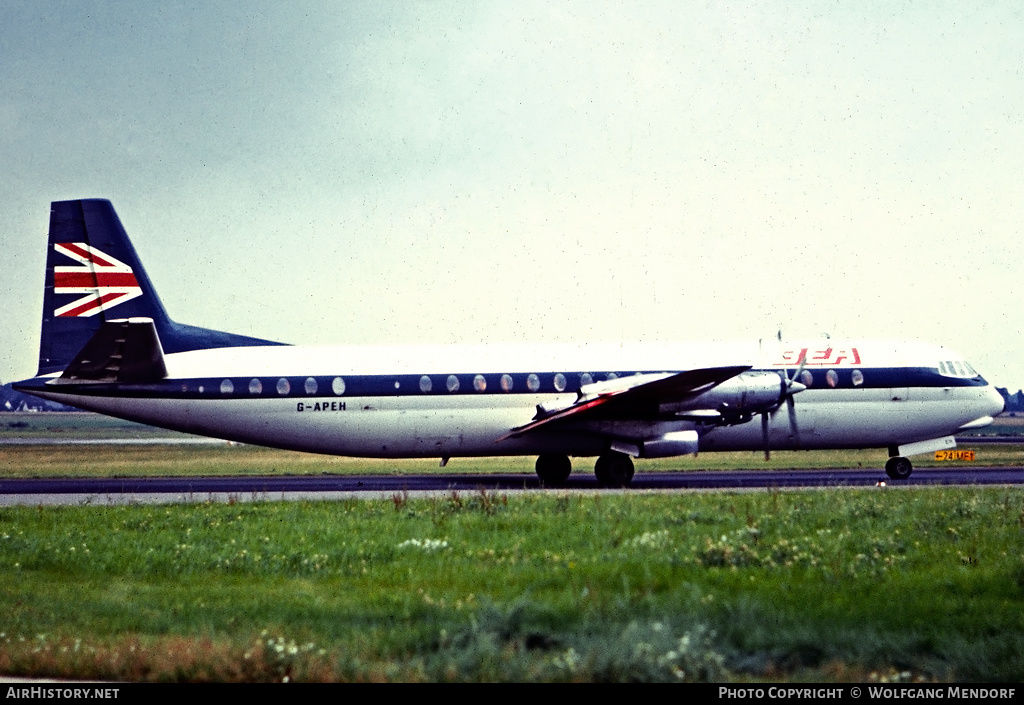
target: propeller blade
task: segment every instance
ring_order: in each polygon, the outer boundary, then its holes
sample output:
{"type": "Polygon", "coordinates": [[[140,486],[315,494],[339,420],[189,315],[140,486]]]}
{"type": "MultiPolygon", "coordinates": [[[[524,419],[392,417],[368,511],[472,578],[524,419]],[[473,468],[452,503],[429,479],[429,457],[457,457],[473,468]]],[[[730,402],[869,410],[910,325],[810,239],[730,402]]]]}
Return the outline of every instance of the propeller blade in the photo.
{"type": "Polygon", "coordinates": [[[792,395],[787,397],[787,409],[789,417],[791,430],[794,440],[794,444],[797,449],[799,449],[800,443],[800,438],[795,409],[795,403],[792,395]]]}
{"type": "MultiPolygon", "coordinates": [[[[800,359],[798,367],[794,373],[792,380],[787,377],[787,381],[790,387],[794,384],[801,384],[796,381],[800,378],[807,364],[807,355],[803,354],[800,359]]],[[[802,388],[796,391],[802,391],[802,389],[806,389],[806,386],[802,386],[802,388]]]]}
{"type": "Polygon", "coordinates": [[[799,366],[795,371],[791,380],[787,375],[787,384],[785,394],[785,400],[795,447],[799,448],[800,443],[799,436],[799,431],[795,409],[794,395],[807,389],[805,384],[796,380],[800,379],[807,364],[807,357],[805,353],[801,357],[799,366]]]}
{"type": "Polygon", "coordinates": [[[762,412],[762,431],[764,450],[764,455],[765,461],[770,461],[770,452],[768,432],[769,420],[769,416],[768,412],[762,412]]]}

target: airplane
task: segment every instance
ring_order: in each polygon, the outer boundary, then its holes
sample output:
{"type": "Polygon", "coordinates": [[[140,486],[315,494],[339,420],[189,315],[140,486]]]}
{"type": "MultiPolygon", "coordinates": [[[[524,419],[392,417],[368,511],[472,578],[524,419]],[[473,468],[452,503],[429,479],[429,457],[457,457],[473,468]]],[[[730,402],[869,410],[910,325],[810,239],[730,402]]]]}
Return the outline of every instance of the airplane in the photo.
{"type": "Polygon", "coordinates": [[[358,457],[447,459],[470,456],[537,456],[536,473],[546,487],[564,485],[572,470],[571,457],[597,457],[594,473],[601,487],[626,487],[633,478],[635,458],[660,458],[707,452],[788,450],[875,448],[888,450],[887,475],[906,480],[913,468],[908,456],[955,447],[954,433],[985,426],[1005,407],[1002,397],[962,357],[939,346],[885,341],[651,344],[396,346],[304,347],[181,324],[169,318],[110,201],[98,199],[55,201],[51,206],[39,364],[36,376],[16,384],[18,390],[90,411],[183,432],[284,449],[358,457]]]}

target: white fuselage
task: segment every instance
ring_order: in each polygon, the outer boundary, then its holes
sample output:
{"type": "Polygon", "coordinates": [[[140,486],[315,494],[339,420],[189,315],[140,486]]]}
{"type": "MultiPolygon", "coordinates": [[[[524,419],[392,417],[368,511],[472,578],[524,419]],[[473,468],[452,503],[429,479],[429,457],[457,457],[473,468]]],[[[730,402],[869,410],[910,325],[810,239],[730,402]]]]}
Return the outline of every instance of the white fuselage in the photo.
{"type": "Polygon", "coordinates": [[[166,355],[167,378],[158,384],[132,386],[66,383],[53,378],[38,395],[85,409],[176,430],[279,448],[362,457],[434,457],[559,454],[590,456],[606,452],[610,439],[639,440],[681,430],[698,430],[701,450],[761,450],[768,443],[772,449],[859,448],[891,446],[950,435],[968,424],[980,425],[1003,408],[1002,398],[989,384],[944,361],[960,361],[957,355],[935,346],[881,342],[843,343],[823,341],[807,344],[730,344],[726,343],[557,346],[503,345],[385,347],[302,347],[280,346],[224,348],[166,355]],[[693,420],[630,418],[582,422],[520,437],[505,437],[534,418],[539,404],[571,404],[581,385],[639,373],[672,372],[741,363],[809,382],[791,403],[732,425],[708,425],[693,420]]]}

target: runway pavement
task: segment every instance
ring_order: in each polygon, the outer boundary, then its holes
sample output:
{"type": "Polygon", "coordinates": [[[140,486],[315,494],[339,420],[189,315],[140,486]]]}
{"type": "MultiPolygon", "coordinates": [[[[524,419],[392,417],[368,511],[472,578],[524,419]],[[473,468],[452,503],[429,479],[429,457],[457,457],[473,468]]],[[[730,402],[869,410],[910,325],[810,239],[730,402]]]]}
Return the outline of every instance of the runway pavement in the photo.
{"type": "MultiPolygon", "coordinates": [[[[560,488],[544,488],[533,474],[460,474],[257,477],[27,479],[0,480],[0,506],[147,504],[155,503],[302,500],[328,500],[389,497],[408,492],[410,496],[428,496],[453,492],[496,491],[571,491],[594,492],[624,491],[599,488],[592,474],[580,473],[560,488]]],[[[723,471],[637,473],[628,492],[665,491],[837,487],[899,487],[937,485],[1018,485],[1024,483],[1024,468],[1014,467],[970,468],[965,467],[918,468],[906,481],[892,481],[879,469],[723,471]]]]}

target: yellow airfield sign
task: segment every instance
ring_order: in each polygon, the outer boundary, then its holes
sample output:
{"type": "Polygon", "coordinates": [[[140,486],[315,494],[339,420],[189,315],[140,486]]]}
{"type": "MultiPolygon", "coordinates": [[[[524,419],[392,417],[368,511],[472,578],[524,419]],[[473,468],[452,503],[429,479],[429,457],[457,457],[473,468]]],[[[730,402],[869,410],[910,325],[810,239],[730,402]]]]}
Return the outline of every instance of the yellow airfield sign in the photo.
{"type": "Polygon", "coordinates": [[[935,461],[962,461],[971,462],[975,460],[975,451],[971,450],[941,450],[935,452],[935,461]]]}

